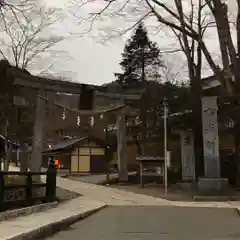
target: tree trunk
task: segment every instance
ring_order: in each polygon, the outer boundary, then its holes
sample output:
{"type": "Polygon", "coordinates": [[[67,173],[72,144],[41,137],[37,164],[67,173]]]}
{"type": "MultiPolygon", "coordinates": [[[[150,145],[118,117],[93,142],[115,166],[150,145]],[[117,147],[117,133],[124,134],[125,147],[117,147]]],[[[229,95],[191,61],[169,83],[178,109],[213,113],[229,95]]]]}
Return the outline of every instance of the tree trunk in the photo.
{"type": "Polygon", "coordinates": [[[139,140],[138,141],[137,136],[133,136],[134,140],[135,140],[135,144],[137,148],[137,152],[140,157],[142,154],[142,149],[140,145],[139,140]]]}
{"type": "Polygon", "coordinates": [[[233,135],[234,139],[235,151],[234,158],[236,169],[236,176],[234,176],[234,183],[238,185],[240,184],[240,176],[239,178],[240,170],[240,151],[240,117],[238,113],[239,113],[240,107],[236,101],[237,106],[234,106],[234,113],[237,113],[235,114],[234,115],[234,122],[235,122],[233,135]]]}
{"type": "Polygon", "coordinates": [[[144,53],[145,55],[144,50],[143,48],[141,63],[142,67],[141,65],[142,71],[142,82],[146,81],[145,80],[145,57],[144,53]]]}
{"type": "Polygon", "coordinates": [[[5,140],[5,150],[4,163],[4,167],[3,167],[5,172],[8,171],[8,122],[6,119],[4,128],[5,140]]]}
{"type": "Polygon", "coordinates": [[[203,145],[202,124],[202,120],[201,115],[202,111],[201,96],[201,91],[200,87],[199,80],[195,79],[196,80],[193,80],[191,85],[191,89],[192,101],[191,99],[192,105],[192,120],[193,126],[192,126],[194,137],[195,162],[196,174],[196,180],[199,177],[204,175],[204,170],[203,149],[203,145]]]}

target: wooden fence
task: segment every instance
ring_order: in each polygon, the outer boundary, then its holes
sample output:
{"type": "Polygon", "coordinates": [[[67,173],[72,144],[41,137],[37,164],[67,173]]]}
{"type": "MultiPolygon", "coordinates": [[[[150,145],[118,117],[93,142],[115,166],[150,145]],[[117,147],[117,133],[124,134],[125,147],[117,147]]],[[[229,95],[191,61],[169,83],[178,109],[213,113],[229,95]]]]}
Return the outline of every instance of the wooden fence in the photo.
{"type": "Polygon", "coordinates": [[[4,172],[0,171],[0,212],[10,209],[20,207],[24,207],[33,205],[36,201],[47,202],[52,202],[56,200],[56,169],[47,169],[49,170],[46,172],[4,172]],[[41,181],[41,176],[46,176],[46,182],[41,181]],[[12,199],[6,199],[8,195],[12,195],[12,199]],[[19,196],[13,196],[14,194],[21,195],[19,200],[19,196]],[[19,182],[16,182],[16,179],[19,179],[19,182]],[[11,180],[12,179],[15,181],[11,182],[11,180]]]}

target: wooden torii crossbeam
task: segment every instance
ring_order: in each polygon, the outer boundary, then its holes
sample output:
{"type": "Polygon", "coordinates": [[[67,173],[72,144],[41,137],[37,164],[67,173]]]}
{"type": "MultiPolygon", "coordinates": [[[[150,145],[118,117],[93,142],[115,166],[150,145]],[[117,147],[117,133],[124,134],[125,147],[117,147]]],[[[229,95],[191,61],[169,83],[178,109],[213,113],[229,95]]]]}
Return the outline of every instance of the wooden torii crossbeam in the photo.
{"type": "MultiPolygon", "coordinates": [[[[79,83],[55,80],[47,78],[39,77],[20,71],[14,68],[11,73],[14,78],[13,82],[15,87],[33,89],[36,93],[36,112],[34,128],[34,132],[32,148],[32,161],[30,161],[30,171],[40,171],[41,164],[42,160],[43,134],[44,124],[46,116],[46,106],[47,92],[59,92],[75,94],[80,94],[80,99],[84,91],[88,91],[86,95],[99,95],[110,98],[119,98],[124,104],[124,100],[133,100],[140,99],[141,94],[124,94],[126,95],[107,93],[101,92],[101,86],[83,84],[79,83]]],[[[126,107],[122,105],[117,110],[117,119],[116,123],[117,129],[118,149],[118,153],[119,179],[122,181],[127,181],[128,177],[127,167],[126,146],[126,125],[125,121],[126,107]]],[[[90,114],[94,114],[94,111],[84,108],[85,110],[81,110],[81,113],[90,114]]]]}
{"type": "MultiPolygon", "coordinates": [[[[77,113],[81,115],[89,115],[93,116],[103,114],[111,113],[115,113],[117,116],[116,122],[117,136],[117,150],[118,160],[119,180],[125,183],[128,179],[127,161],[126,148],[126,140],[127,142],[126,133],[126,120],[125,122],[126,111],[128,111],[128,107],[124,105],[121,105],[107,109],[101,110],[84,110],[72,109],[68,109],[68,111],[72,111],[77,113]]],[[[48,99],[41,96],[36,96],[39,100],[47,102],[49,100],[48,99]]],[[[57,106],[66,109],[65,107],[55,103],[57,106]]],[[[39,151],[38,154],[40,154],[39,151]]]]}

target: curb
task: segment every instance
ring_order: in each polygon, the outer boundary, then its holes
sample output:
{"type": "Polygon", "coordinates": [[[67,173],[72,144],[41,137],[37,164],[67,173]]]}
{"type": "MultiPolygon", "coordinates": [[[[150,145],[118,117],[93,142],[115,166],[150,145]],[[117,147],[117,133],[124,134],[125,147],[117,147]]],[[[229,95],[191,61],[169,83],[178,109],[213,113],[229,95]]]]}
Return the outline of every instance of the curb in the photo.
{"type": "Polygon", "coordinates": [[[57,202],[53,202],[51,203],[47,203],[31,206],[23,208],[11,210],[9,210],[5,212],[1,212],[0,215],[0,222],[2,221],[11,219],[16,218],[22,216],[26,216],[35,213],[41,212],[45,210],[56,207],[59,203],[57,202]]]}
{"type": "Polygon", "coordinates": [[[21,233],[21,234],[6,238],[5,240],[27,240],[40,239],[54,234],[62,230],[67,228],[67,227],[80,220],[84,219],[97,212],[107,207],[107,205],[103,205],[105,206],[98,207],[91,210],[86,211],[69,217],[49,224],[38,227],[30,231],[25,233],[21,233]]]}
{"type": "Polygon", "coordinates": [[[239,216],[240,216],[240,209],[239,208],[235,208],[236,211],[239,216]]]}
{"type": "Polygon", "coordinates": [[[196,202],[206,202],[210,201],[219,202],[237,201],[237,197],[233,196],[206,196],[202,195],[204,196],[198,195],[200,196],[193,196],[193,200],[196,202]]]}

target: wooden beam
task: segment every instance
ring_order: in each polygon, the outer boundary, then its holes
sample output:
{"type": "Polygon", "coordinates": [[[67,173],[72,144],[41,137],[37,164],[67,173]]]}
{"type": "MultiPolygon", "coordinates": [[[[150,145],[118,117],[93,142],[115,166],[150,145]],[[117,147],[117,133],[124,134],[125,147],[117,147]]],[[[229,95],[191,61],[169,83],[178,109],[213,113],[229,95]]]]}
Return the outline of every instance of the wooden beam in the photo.
{"type": "Polygon", "coordinates": [[[64,84],[59,84],[59,81],[53,82],[44,81],[44,79],[42,82],[38,81],[30,81],[27,79],[25,79],[17,77],[14,81],[14,85],[19,86],[23,86],[29,88],[31,88],[40,89],[43,85],[46,90],[47,91],[62,92],[76,94],[80,94],[81,92],[81,84],[76,83],[64,84]]]}
{"type": "Polygon", "coordinates": [[[81,89],[83,86],[87,86],[89,88],[94,90],[99,88],[100,90],[101,86],[91,85],[74,82],[63,81],[61,80],[56,80],[48,78],[36,76],[34,76],[30,74],[25,73],[15,69],[11,69],[11,72],[14,78],[14,85],[19,86],[34,88],[40,89],[40,88],[44,87],[46,91],[62,92],[75,94],[79,94],[81,93],[81,89]]]}
{"type": "Polygon", "coordinates": [[[95,91],[95,96],[103,97],[113,99],[130,100],[138,100],[140,99],[142,94],[141,93],[139,94],[132,94],[128,93],[130,94],[118,93],[111,93],[105,92],[95,91]]]}

